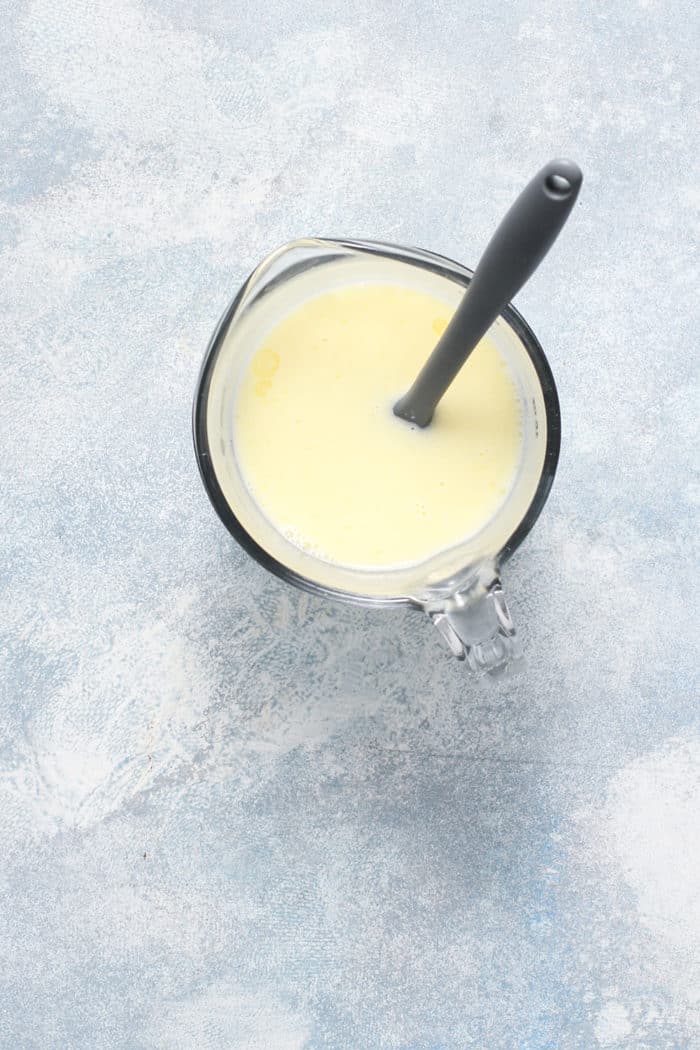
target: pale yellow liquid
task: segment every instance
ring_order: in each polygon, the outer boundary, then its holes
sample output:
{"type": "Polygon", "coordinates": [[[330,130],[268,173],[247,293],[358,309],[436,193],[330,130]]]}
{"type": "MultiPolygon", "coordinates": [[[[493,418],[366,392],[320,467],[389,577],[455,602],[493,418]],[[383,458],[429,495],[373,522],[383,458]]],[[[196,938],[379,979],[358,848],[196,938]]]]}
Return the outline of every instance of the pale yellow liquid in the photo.
{"type": "Polygon", "coordinates": [[[488,337],[482,340],[441,402],[430,426],[422,431],[393,416],[392,404],[409,388],[449,320],[454,309],[432,295],[394,284],[351,285],[316,296],[280,321],[258,348],[242,381],[235,406],[234,435],[241,471],[254,500],[272,523],[296,545],[334,563],[355,567],[391,567],[422,561],[474,534],[492,517],[512,486],[521,451],[521,415],[516,389],[503,357],[488,337]]]}

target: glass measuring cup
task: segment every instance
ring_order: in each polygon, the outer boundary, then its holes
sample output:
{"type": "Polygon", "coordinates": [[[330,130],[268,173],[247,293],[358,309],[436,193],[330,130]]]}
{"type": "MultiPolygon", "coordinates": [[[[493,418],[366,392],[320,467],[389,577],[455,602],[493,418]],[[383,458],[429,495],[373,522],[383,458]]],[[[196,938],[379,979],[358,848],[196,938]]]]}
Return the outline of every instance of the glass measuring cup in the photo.
{"type": "Polygon", "coordinates": [[[560,412],[553,377],[543,352],[531,329],[513,307],[509,305],[488,332],[511,371],[520,403],[522,430],[520,460],[510,492],[485,525],[473,535],[417,564],[375,569],[346,567],[326,561],[290,542],[260,510],[243,478],[237,456],[233,425],[236,392],[253,354],[267,334],[284,317],[307,300],[322,292],[356,283],[395,283],[433,294],[456,307],[472,274],[460,264],[423,250],[365,241],[300,239],[271,253],[249,277],[221,318],[207,349],[194,398],[193,427],[196,458],[204,485],[220,519],[245,550],[276,575],[300,588],[335,599],[375,607],[410,605],[428,614],[449,651],[476,672],[501,670],[519,655],[520,649],[501,585],[500,568],[533,527],[551,488],[560,448],[560,412]]]}

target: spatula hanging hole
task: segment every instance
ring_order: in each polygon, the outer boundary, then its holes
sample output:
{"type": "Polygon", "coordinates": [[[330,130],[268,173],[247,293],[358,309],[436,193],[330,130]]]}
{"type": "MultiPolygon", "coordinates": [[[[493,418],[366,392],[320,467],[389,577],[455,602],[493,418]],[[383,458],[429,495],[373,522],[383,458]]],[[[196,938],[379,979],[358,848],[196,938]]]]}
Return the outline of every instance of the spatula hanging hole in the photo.
{"type": "Polygon", "coordinates": [[[559,174],[550,173],[545,180],[545,188],[551,196],[557,199],[566,199],[572,191],[572,185],[568,179],[564,176],[559,174]]]}

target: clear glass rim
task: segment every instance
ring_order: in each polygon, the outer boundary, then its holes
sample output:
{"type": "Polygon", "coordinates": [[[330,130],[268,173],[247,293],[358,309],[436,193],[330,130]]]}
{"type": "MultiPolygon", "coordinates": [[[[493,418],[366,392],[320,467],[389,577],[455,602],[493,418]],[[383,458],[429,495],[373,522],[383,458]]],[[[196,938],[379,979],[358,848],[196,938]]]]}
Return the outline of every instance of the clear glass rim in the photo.
{"type": "MultiPolygon", "coordinates": [[[[200,476],[210,500],[221,521],[243,549],[266,569],[281,579],[307,592],[362,606],[383,607],[414,604],[410,597],[385,597],[365,596],[332,588],[311,580],[280,562],[260,546],[241,523],[221,490],[212,464],[207,427],[207,410],[212,374],[230,324],[259,270],[259,265],[248,277],[222,315],[208,343],[195,390],[192,421],[194,449],[200,476]]],[[[561,422],[559,401],[552,372],[540,343],[527,322],[511,303],[500,314],[523,344],[535,370],[543,395],[547,424],[544,460],[539,482],[525,515],[500,551],[499,564],[507,560],[531,531],[547,500],[557,468],[561,442],[561,422]]],[[[283,249],[317,244],[324,247],[337,246],[392,258],[402,254],[413,263],[440,275],[461,281],[467,287],[474,271],[442,255],[421,249],[379,242],[338,238],[309,238],[288,243],[283,249]]],[[[289,278],[287,273],[271,282],[289,278]]]]}

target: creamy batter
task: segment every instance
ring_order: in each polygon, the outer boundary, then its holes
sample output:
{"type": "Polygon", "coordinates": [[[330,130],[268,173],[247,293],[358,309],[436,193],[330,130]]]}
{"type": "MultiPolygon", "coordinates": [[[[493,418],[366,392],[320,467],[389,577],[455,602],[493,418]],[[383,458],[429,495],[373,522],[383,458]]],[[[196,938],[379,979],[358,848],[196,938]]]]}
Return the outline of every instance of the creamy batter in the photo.
{"type": "Polygon", "coordinates": [[[394,417],[391,406],[409,388],[451,317],[453,309],[432,295],[395,284],[365,284],[329,291],[305,302],[268,333],[253,356],[239,389],[235,407],[234,438],[242,474],[255,501],[273,524],[298,546],[334,563],[355,567],[384,568],[419,562],[473,534],[492,517],[511,487],[520,457],[522,436],[519,399],[506,362],[487,336],[481,341],[441,402],[429,427],[422,430],[394,417]]]}

